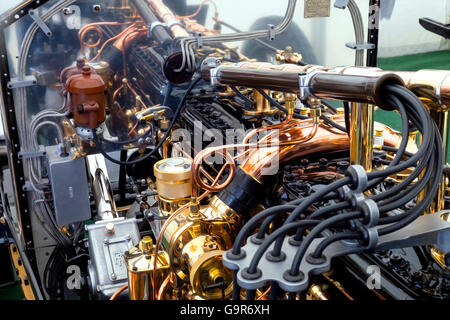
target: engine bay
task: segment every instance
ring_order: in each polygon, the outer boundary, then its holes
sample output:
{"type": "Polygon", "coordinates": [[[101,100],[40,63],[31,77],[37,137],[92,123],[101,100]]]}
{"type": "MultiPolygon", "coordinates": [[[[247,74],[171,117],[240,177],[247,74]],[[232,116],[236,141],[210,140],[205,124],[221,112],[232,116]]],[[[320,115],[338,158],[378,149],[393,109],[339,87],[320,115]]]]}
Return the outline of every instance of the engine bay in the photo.
{"type": "MultiPolygon", "coordinates": [[[[7,153],[1,181],[2,224],[14,241],[8,248],[13,256],[17,253],[25,298],[32,300],[259,300],[448,300],[450,296],[450,238],[447,153],[448,109],[450,102],[450,78],[448,70],[390,71],[377,68],[370,55],[370,43],[357,43],[354,66],[324,67],[294,51],[292,42],[275,49],[270,42],[288,29],[296,9],[297,0],[281,1],[287,9],[281,22],[261,30],[221,33],[225,23],[214,9],[214,28],[205,27],[206,1],[195,7],[194,14],[183,16],[187,1],[137,0],[40,0],[26,1],[3,16],[0,36],[1,98],[7,153]],[[401,132],[374,120],[374,110],[379,108],[401,117],[401,132]],[[246,56],[236,42],[265,47],[261,60],[246,56]]],[[[344,1],[356,20],[355,1],[344,1]]]]}

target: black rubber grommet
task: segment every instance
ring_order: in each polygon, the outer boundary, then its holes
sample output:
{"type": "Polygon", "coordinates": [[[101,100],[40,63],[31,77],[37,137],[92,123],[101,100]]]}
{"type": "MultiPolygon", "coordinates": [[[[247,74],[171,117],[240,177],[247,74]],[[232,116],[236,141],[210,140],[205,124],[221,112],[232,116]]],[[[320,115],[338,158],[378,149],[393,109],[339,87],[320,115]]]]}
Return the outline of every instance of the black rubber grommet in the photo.
{"type": "Polygon", "coordinates": [[[286,270],[283,274],[284,281],[285,280],[289,282],[299,282],[304,280],[305,278],[304,274],[302,271],[298,271],[300,272],[295,276],[292,276],[290,272],[290,270],[286,270]]]}
{"type": "Polygon", "coordinates": [[[317,258],[316,258],[311,254],[310,254],[306,257],[306,261],[311,264],[316,265],[320,265],[325,263],[326,262],[326,258],[322,255],[321,257],[317,258]]]}
{"type": "Polygon", "coordinates": [[[281,262],[285,260],[286,258],[286,254],[284,252],[280,252],[280,255],[276,256],[273,255],[273,251],[269,251],[266,255],[266,259],[271,262],[281,262]]]}
{"type": "Polygon", "coordinates": [[[233,255],[232,250],[226,252],[226,257],[230,260],[235,261],[240,260],[246,257],[246,253],[245,251],[241,249],[240,252],[240,254],[234,254],[233,255]]]}
{"type": "Polygon", "coordinates": [[[264,242],[265,239],[263,238],[261,239],[257,237],[257,234],[255,234],[250,237],[250,240],[253,244],[260,245],[264,242]]]}
{"type": "Polygon", "coordinates": [[[262,277],[262,271],[258,268],[257,268],[255,273],[250,273],[248,272],[248,268],[244,268],[241,273],[243,278],[247,280],[254,280],[258,279],[262,277]]]}
{"type": "Polygon", "coordinates": [[[298,246],[300,246],[302,241],[301,240],[297,240],[296,241],[295,236],[291,236],[293,237],[288,238],[288,243],[292,246],[300,247],[298,246]]]}

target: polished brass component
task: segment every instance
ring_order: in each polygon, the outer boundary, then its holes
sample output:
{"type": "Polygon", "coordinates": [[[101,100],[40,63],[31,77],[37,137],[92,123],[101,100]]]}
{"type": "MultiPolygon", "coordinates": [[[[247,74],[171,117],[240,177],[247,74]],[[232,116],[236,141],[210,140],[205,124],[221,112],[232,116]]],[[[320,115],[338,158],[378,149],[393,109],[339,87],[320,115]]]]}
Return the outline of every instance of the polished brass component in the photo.
{"type": "Polygon", "coordinates": [[[159,122],[159,126],[161,130],[165,131],[169,129],[170,121],[170,120],[164,117],[165,118],[160,119],[159,122]]]}
{"type": "Polygon", "coordinates": [[[152,251],[153,245],[153,241],[151,237],[147,236],[146,236],[142,238],[142,239],[139,243],[139,248],[143,253],[148,254],[152,251]]]}
{"type": "Polygon", "coordinates": [[[341,107],[338,107],[336,110],[336,115],[344,115],[345,111],[345,109],[341,107]]]}
{"type": "Polygon", "coordinates": [[[161,242],[169,256],[171,269],[181,281],[191,286],[193,294],[205,299],[220,299],[222,295],[222,289],[218,287],[204,290],[209,286],[225,282],[225,293],[227,297],[231,295],[232,287],[231,272],[222,265],[222,253],[231,248],[234,239],[241,225],[241,219],[233,210],[217,197],[213,197],[209,205],[199,207],[194,198],[193,205],[180,212],[176,218],[170,222],[165,231],[161,242]]]}
{"type": "Polygon", "coordinates": [[[71,237],[71,233],[70,233],[68,228],[65,226],[64,226],[60,228],[60,231],[65,234],[69,237],[71,237]]]}
{"type": "Polygon", "coordinates": [[[297,96],[293,94],[289,93],[285,93],[285,107],[287,108],[288,112],[289,115],[293,115],[296,107],[297,100],[297,96]]]}
{"type": "Polygon", "coordinates": [[[295,65],[300,61],[302,60],[302,55],[293,51],[293,49],[291,46],[287,46],[286,45],[285,50],[277,50],[277,53],[275,57],[278,62],[282,63],[295,64],[295,65]]]}
{"type": "Polygon", "coordinates": [[[309,296],[311,300],[329,300],[325,293],[324,293],[322,289],[319,285],[315,285],[313,284],[310,289],[308,293],[308,297],[309,296]]]}
{"type": "Polygon", "coordinates": [[[417,143],[417,140],[419,132],[418,130],[414,130],[416,131],[411,131],[409,134],[409,136],[410,140],[411,140],[417,143]]]}
{"type": "Polygon", "coordinates": [[[163,198],[171,200],[189,198],[191,195],[192,190],[191,175],[191,167],[192,161],[188,158],[170,158],[161,160],[154,165],[154,174],[156,178],[156,184],[158,195],[163,198]]]}
{"type": "Polygon", "coordinates": [[[11,256],[17,276],[20,282],[20,285],[26,300],[36,300],[35,294],[23,263],[18,249],[15,244],[10,244],[9,248],[10,250],[11,256]]]}
{"type": "Polygon", "coordinates": [[[374,142],[373,147],[374,149],[381,150],[384,144],[384,136],[383,138],[384,130],[382,129],[376,129],[375,132],[374,142]]]}
{"type": "Polygon", "coordinates": [[[159,201],[159,207],[164,216],[174,212],[189,201],[192,192],[191,171],[191,160],[186,158],[182,158],[167,158],[157,162],[154,166],[154,172],[156,179],[156,185],[159,201]]]}
{"type": "MultiPolygon", "coordinates": [[[[277,108],[272,108],[269,101],[261,94],[256,90],[254,90],[253,93],[253,100],[255,101],[256,109],[254,110],[243,110],[244,114],[248,116],[262,117],[265,116],[274,114],[278,112],[277,108]]],[[[270,92],[266,90],[265,93],[269,94],[270,96],[270,92]]]]}
{"type": "MultiPolygon", "coordinates": [[[[154,300],[157,298],[153,296],[153,287],[152,287],[154,259],[155,255],[152,253],[155,249],[153,245],[150,237],[144,237],[137,246],[124,253],[124,258],[128,273],[129,296],[130,300],[154,300]]],[[[167,253],[163,251],[158,252],[157,263],[158,273],[157,275],[158,283],[161,283],[169,274],[169,259],[167,253]]]]}
{"type": "Polygon", "coordinates": [[[310,114],[313,120],[313,123],[318,124],[320,123],[320,118],[322,115],[322,110],[319,108],[311,108],[310,110],[310,114]]]}
{"type": "Polygon", "coordinates": [[[309,116],[310,112],[310,109],[305,107],[301,107],[300,110],[300,115],[307,116],[309,116]]]}
{"type": "Polygon", "coordinates": [[[373,106],[365,103],[351,103],[351,118],[350,141],[350,163],[362,165],[367,171],[372,171],[373,138],[374,124],[374,111],[373,106]]]}
{"type": "Polygon", "coordinates": [[[436,248],[431,248],[430,253],[433,258],[438,264],[441,268],[447,272],[450,272],[450,265],[447,265],[445,259],[446,253],[443,252],[436,248]]]}

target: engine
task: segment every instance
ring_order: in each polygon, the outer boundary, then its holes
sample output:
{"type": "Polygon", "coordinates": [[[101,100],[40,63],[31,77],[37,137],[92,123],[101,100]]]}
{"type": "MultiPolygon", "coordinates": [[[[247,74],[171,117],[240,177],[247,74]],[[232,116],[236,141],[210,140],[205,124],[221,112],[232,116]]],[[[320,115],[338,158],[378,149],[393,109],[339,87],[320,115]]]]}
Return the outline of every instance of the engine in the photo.
{"type": "Polygon", "coordinates": [[[113,1],[57,0],[53,1],[26,1],[16,9],[16,28],[23,36],[16,59],[12,59],[13,50],[1,46],[2,70],[3,116],[8,140],[8,166],[3,170],[2,184],[3,224],[12,235],[27,275],[22,284],[28,299],[71,300],[281,300],[450,299],[450,229],[448,209],[447,125],[450,96],[450,72],[443,70],[400,72],[359,65],[333,68],[308,63],[289,45],[272,53],[271,63],[249,58],[230,42],[271,38],[283,33],[291,21],[297,0],[288,0],[284,20],[261,31],[221,33],[222,22],[216,13],[214,29],[178,12],[177,1],[145,0],[113,1]],[[401,116],[401,132],[374,120],[375,107],[401,116]],[[378,280],[368,286],[375,271],[378,280]]]}

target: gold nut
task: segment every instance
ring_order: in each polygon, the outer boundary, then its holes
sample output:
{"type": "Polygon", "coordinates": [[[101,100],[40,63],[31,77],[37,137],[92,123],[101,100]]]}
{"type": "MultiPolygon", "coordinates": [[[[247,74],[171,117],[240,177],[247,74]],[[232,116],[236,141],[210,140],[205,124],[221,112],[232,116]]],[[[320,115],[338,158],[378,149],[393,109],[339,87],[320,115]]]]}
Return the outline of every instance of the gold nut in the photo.
{"type": "Polygon", "coordinates": [[[6,224],[6,221],[4,217],[0,217],[0,223],[4,225],[6,224]]]}
{"type": "Polygon", "coordinates": [[[376,129],[375,133],[376,133],[377,136],[383,136],[384,130],[382,129],[376,129]]]}
{"type": "Polygon", "coordinates": [[[310,97],[308,100],[311,106],[320,106],[321,102],[321,100],[313,97],[310,97]]]}
{"type": "Polygon", "coordinates": [[[166,118],[164,118],[159,121],[159,125],[160,129],[165,131],[169,129],[170,121],[166,118]]]}
{"type": "Polygon", "coordinates": [[[301,107],[300,110],[300,115],[307,116],[309,115],[310,111],[310,109],[305,107],[301,107]]]}
{"type": "Polygon", "coordinates": [[[336,114],[339,115],[343,115],[345,112],[344,108],[340,107],[336,109],[336,114]]]}
{"type": "Polygon", "coordinates": [[[153,241],[151,237],[149,236],[144,236],[140,242],[139,243],[139,248],[142,252],[147,253],[151,252],[153,247],[153,241]]]}
{"type": "Polygon", "coordinates": [[[321,109],[317,109],[313,108],[315,109],[310,109],[310,113],[313,118],[320,117],[322,114],[321,109]]]}

